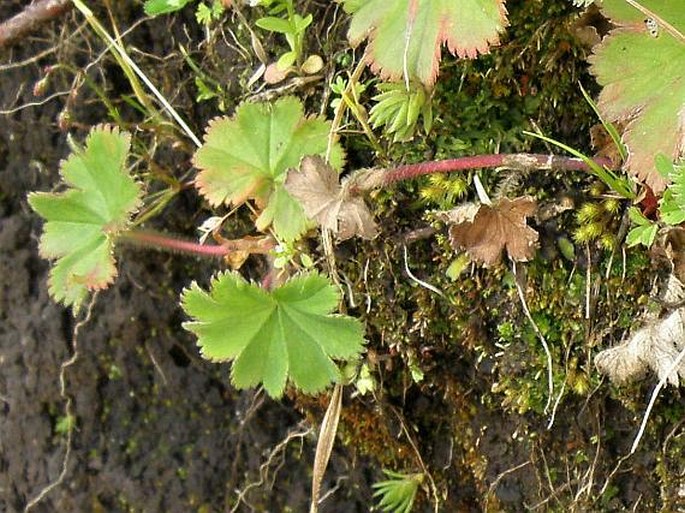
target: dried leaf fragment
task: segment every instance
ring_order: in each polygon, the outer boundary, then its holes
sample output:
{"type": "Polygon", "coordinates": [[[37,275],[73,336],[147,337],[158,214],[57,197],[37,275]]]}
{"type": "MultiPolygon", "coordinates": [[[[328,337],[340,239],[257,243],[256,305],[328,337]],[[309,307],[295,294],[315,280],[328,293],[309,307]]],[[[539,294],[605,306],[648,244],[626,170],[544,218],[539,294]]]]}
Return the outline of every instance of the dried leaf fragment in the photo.
{"type": "MultiPolygon", "coordinates": [[[[680,307],[665,317],[654,321],[634,332],[627,342],[600,352],[595,358],[595,364],[598,370],[609,377],[616,385],[632,382],[644,376],[648,370],[654,371],[660,380],[666,378],[667,383],[677,386],[685,379],[685,364],[682,364],[669,375],[666,375],[680,353],[685,347],[685,307],[680,307]]],[[[671,304],[685,299],[683,284],[671,274],[663,299],[671,304]]]]}
{"type": "Polygon", "coordinates": [[[336,233],[340,240],[345,240],[357,235],[366,239],[373,239],[378,233],[378,229],[371,213],[362,198],[351,193],[351,180],[344,180],[340,184],[336,171],[319,156],[307,156],[302,159],[299,170],[291,170],[288,174],[285,185],[287,192],[300,202],[307,216],[315,220],[319,225],[336,233]]]}
{"type": "Polygon", "coordinates": [[[538,233],[526,224],[526,218],[534,214],[537,207],[534,198],[527,196],[511,200],[503,197],[490,205],[467,204],[456,208],[448,213],[448,218],[452,225],[449,231],[451,246],[457,250],[465,249],[471,258],[487,267],[499,262],[504,249],[510,258],[516,261],[528,261],[534,256],[538,238],[538,233]]]}

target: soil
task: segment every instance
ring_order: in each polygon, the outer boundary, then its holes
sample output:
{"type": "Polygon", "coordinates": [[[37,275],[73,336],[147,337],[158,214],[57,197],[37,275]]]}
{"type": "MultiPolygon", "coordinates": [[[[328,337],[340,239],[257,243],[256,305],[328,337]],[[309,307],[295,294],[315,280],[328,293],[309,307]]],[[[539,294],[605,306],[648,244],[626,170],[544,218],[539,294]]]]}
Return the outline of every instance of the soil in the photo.
{"type": "MultiPolygon", "coordinates": [[[[78,99],[69,96],[71,80],[57,79],[43,99],[34,97],[33,85],[44,76],[46,66],[62,61],[85,67],[93,57],[94,37],[77,36],[88,29],[74,12],[0,54],[0,63],[27,63],[0,68],[0,226],[0,512],[20,512],[43,491],[32,512],[307,512],[316,433],[327,400],[293,394],[278,403],[255,391],[237,391],[229,385],[228,368],[201,360],[193,338],[184,330],[177,295],[194,279],[205,283],[218,264],[186,257],[124,248],[118,252],[119,276],[113,286],[97,295],[88,321],[83,311],[76,318],[49,298],[47,284],[49,264],[39,256],[37,242],[42,223],[26,203],[27,192],[51,189],[57,183],[59,163],[70,151],[62,114],[68,106],[73,131],[80,136],[107,116],[94,94],[80,87],[78,99]],[[70,442],[64,434],[70,418],[75,423],[70,442]],[[60,371],[66,379],[64,394],[60,388],[60,371]]],[[[353,242],[340,247],[340,258],[372,261],[370,275],[377,277],[360,296],[371,294],[376,309],[367,319],[368,337],[388,382],[376,399],[346,397],[339,436],[323,488],[322,513],[370,511],[374,482],[382,478],[381,468],[417,470],[413,442],[437,481],[444,511],[685,511],[679,453],[683,424],[677,391],[661,399],[650,431],[637,454],[624,466],[616,466],[629,450],[650,386],[647,382],[621,393],[602,383],[593,391],[565,397],[551,430],[546,429],[548,418],[531,408],[518,411],[493,391],[493,382],[508,374],[510,391],[531,381],[521,370],[531,358],[530,345],[512,344],[506,357],[495,359],[496,311],[517,316],[521,325],[527,325],[515,301],[499,293],[485,294],[465,283],[461,291],[468,302],[467,321],[442,307],[425,289],[406,285],[399,246],[389,251],[385,243],[417,225],[412,206],[399,195],[380,239],[362,248],[353,242]],[[420,339],[414,352],[428,379],[413,385],[407,373],[390,376],[407,362],[397,355],[406,339],[420,339]],[[582,502],[586,485],[600,498],[582,502]]],[[[203,40],[191,13],[143,24],[135,30],[135,44],[156,56],[170,55],[176,41],[203,40]]],[[[164,216],[164,228],[192,238],[202,204],[189,190],[175,198],[164,216]]],[[[180,86],[174,99],[198,128],[217,112],[205,103],[198,106],[180,86]]],[[[156,69],[158,84],[187,83],[177,56],[156,69]]],[[[91,75],[127,92],[127,84],[108,60],[91,75]]],[[[421,241],[411,248],[412,260],[430,262],[438,242],[421,241]]],[[[0,4],[0,21],[21,9],[22,1],[0,4]]],[[[414,511],[433,511],[427,487],[420,495],[414,511]]],[[[226,43],[212,57],[224,63],[235,49],[226,43]]],[[[550,248],[549,268],[571,270],[550,248]]],[[[160,164],[171,166],[178,153],[160,151],[160,164]]],[[[558,226],[553,226],[541,246],[553,248],[558,226]]],[[[117,14],[133,23],[139,4],[117,14]]],[[[187,159],[173,163],[180,175],[191,166],[187,159]]],[[[432,283],[427,266],[413,271],[432,283]]],[[[649,283],[636,284],[635,296],[643,294],[649,283]]],[[[493,271],[491,279],[500,287],[503,279],[493,271]]],[[[578,126],[570,113],[564,125],[578,126]]],[[[349,271],[355,288],[363,283],[349,271]]],[[[487,279],[484,271],[474,281],[487,279]]]]}

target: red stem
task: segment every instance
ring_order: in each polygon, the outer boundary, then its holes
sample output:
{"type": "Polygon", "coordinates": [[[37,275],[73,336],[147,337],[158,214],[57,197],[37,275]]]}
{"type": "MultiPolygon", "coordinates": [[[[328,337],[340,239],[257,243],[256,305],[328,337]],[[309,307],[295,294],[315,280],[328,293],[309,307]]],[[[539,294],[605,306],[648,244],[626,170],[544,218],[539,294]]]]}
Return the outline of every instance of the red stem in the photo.
{"type": "Polygon", "coordinates": [[[152,232],[146,231],[135,231],[131,230],[119,234],[119,240],[123,242],[128,242],[136,245],[177,252],[194,254],[199,256],[220,257],[224,256],[232,251],[229,247],[222,245],[205,245],[194,242],[181,240],[152,232]]]}
{"type": "MultiPolygon", "coordinates": [[[[590,171],[588,167],[581,159],[568,157],[538,154],[491,154],[463,157],[439,161],[431,161],[405,165],[390,169],[385,172],[383,179],[384,184],[390,184],[398,181],[415,178],[424,175],[435,173],[443,173],[481,168],[487,168],[506,167],[512,169],[549,169],[590,171]]],[[[610,166],[610,161],[605,158],[594,158],[595,162],[600,165],[610,166]]]]}

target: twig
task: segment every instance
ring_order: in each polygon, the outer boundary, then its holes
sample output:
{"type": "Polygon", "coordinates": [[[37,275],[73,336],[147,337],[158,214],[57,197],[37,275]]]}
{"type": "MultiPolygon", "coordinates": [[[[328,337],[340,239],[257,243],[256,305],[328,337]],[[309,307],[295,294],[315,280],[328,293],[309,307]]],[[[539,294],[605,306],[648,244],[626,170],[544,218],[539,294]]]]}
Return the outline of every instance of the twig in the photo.
{"type": "Polygon", "coordinates": [[[147,344],[144,344],[145,349],[151,360],[155,368],[160,375],[164,386],[168,385],[167,379],[163,370],[157,361],[154,355],[147,344]]]}
{"type": "Polygon", "coordinates": [[[0,110],[0,115],[10,115],[27,108],[41,106],[57,98],[70,95],[72,91],[67,90],[54,93],[47,97],[39,101],[34,102],[30,102],[20,105],[16,107],[4,110],[0,110]]]}
{"type": "Polygon", "coordinates": [[[586,243],[586,251],[587,261],[585,286],[585,319],[588,320],[591,318],[591,297],[592,293],[591,288],[591,272],[592,256],[590,250],[589,243],[586,243]]]}
{"type": "Polygon", "coordinates": [[[407,246],[403,244],[404,267],[407,274],[410,279],[419,285],[445,298],[445,294],[441,290],[434,286],[416,277],[411,271],[408,265],[408,259],[407,246]]]}
{"type": "Polygon", "coordinates": [[[567,383],[567,379],[565,379],[554,403],[550,417],[547,427],[548,430],[551,430],[555,420],[557,410],[565,392],[566,385],[567,383]]]}
{"type": "Polygon", "coordinates": [[[59,17],[70,9],[72,5],[71,0],[39,0],[25,7],[23,11],[0,24],[0,48],[5,47],[17,42],[24,36],[31,32],[38,26],[59,17]]]}
{"type": "Polygon", "coordinates": [[[399,421],[401,429],[415,453],[420,467],[423,473],[428,479],[434,505],[434,512],[438,513],[439,509],[439,498],[437,486],[432,476],[424,462],[418,447],[405,423],[403,416],[392,406],[391,410],[399,421]]]}
{"type": "Polygon", "coordinates": [[[631,448],[630,455],[634,454],[644,433],[648,419],[659,393],[666,383],[670,375],[674,372],[676,372],[685,357],[685,348],[680,351],[677,357],[662,376],[660,380],[652,393],[651,397],[641,423],[641,425],[631,448]]]}
{"type": "Polygon", "coordinates": [[[541,342],[545,352],[547,360],[548,388],[548,396],[544,410],[546,414],[551,404],[554,393],[553,374],[553,363],[551,353],[547,341],[530,313],[522,286],[519,281],[516,269],[516,262],[512,260],[512,271],[515,277],[514,281],[522,307],[523,311],[536,334],[541,342]]]}
{"type": "Polygon", "coordinates": [[[73,433],[74,427],[72,419],[73,417],[72,410],[73,398],[67,394],[66,385],[66,372],[68,368],[75,364],[79,357],[78,342],[78,336],[79,332],[89,321],[98,296],[98,291],[91,298],[85,317],[75,325],[72,334],[72,341],[73,353],[70,358],[62,362],[59,375],[60,391],[60,396],[65,402],[64,414],[68,424],[65,452],[60,473],[56,479],[47,485],[32,499],[27,503],[24,509],[24,513],[28,513],[32,508],[45,499],[50,492],[62,483],[67,473],[73,442],[73,433]]]}
{"type": "MultiPolygon", "coordinates": [[[[585,474],[584,479],[585,479],[584,484],[580,487],[575,496],[574,501],[575,502],[579,501],[583,493],[587,493],[589,498],[594,484],[594,476],[601,452],[602,446],[601,444],[602,438],[597,435],[597,447],[592,464],[591,465],[585,474]]],[[[596,433],[599,435],[600,431],[600,420],[597,415],[595,418],[596,422],[596,433]]]]}
{"type": "Polygon", "coordinates": [[[486,494],[484,508],[483,512],[487,513],[488,511],[489,502],[490,498],[494,493],[501,480],[508,475],[517,471],[523,468],[532,463],[531,459],[524,462],[514,467],[510,468],[499,474],[495,480],[491,483],[486,494]]]}
{"type": "Polygon", "coordinates": [[[593,503],[603,496],[610,484],[612,479],[616,475],[623,463],[631,457],[633,453],[629,453],[621,457],[607,477],[603,485],[596,496],[597,498],[593,503]]]}

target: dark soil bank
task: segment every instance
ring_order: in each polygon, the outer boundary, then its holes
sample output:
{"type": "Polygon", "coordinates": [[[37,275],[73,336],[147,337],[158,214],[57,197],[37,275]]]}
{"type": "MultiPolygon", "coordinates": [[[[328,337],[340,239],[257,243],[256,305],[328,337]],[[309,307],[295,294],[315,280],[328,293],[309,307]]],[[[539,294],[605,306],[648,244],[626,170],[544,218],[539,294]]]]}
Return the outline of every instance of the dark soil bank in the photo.
{"type": "MultiPolygon", "coordinates": [[[[1,115],[0,134],[0,512],[17,513],[60,475],[65,457],[65,398],[60,396],[59,367],[78,350],[77,360],[66,370],[66,395],[72,398],[75,423],[71,452],[63,479],[31,510],[37,512],[190,512],[249,511],[304,511],[308,508],[309,473],[316,435],[288,405],[276,403],[252,392],[237,393],[228,386],[227,369],[201,361],[192,340],[182,328],[177,294],[189,282],[188,267],[198,276],[209,273],[213,266],[184,257],[123,252],[117,284],[98,297],[90,321],[80,329],[76,342],[73,337],[76,320],[47,296],[47,263],[39,257],[36,246],[41,224],[26,204],[27,191],[48,189],[56,182],[59,160],[67,155],[66,134],[57,128],[57,117],[64,103],[64,95],[35,108],[25,104],[39,100],[31,93],[43,67],[57,60],[52,53],[42,59],[0,72],[0,109],[17,111],[1,115]],[[239,505],[237,491],[249,487],[239,505]],[[274,450],[289,434],[292,440],[274,450]]],[[[68,17],[0,56],[0,63],[18,63],[52,47],[58,40],[61,27],[76,28],[75,18],[68,17]]],[[[345,511],[355,511],[355,499],[342,491],[337,496],[345,511]]],[[[17,10],[20,5],[0,4],[0,20],[17,10]]],[[[349,476],[345,457],[335,461],[338,476],[349,476]]],[[[369,497],[364,483],[346,488],[361,496],[369,497]]]]}
{"type": "MultiPolygon", "coordinates": [[[[222,263],[123,247],[118,253],[119,276],[113,286],[98,294],[87,323],[85,310],[77,318],[48,298],[48,263],[37,254],[41,222],[26,203],[27,192],[52,189],[58,181],[59,162],[69,153],[68,132],[80,143],[90,127],[112,118],[92,88],[79,83],[79,95],[70,95],[74,70],[54,75],[44,97],[34,97],[33,90],[48,66],[63,63],[82,71],[116,101],[129,130],[142,139],[155,130],[136,126],[139,116],[121,97],[132,92],[113,59],[99,56],[104,47],[74,11],[7,50],[0,50],[0,303],[0,513],[22,512],[33,499],[32,512],[198,512],[307,512],[316,434],[327,399],[291,395],[278,403],[255,391],[236,392],[229,384],[229,365],[210,364],[200,358],[193,338],[183,328],[178,295],[194,278],[203,284],[222,263]]],[[[322,513],[373,511],[372,484],[382,478],[381,468],[418,473],[424,463],[434,478],[442,512],[591,511],[685,511],[683,407],[677,390],[663,391],[637,454],[625,460],[653,385],[653,380],[619,390],[600,380],[591,361],[598,348],[616,342],[628,333],[640,296],[647,301],[649,261],[645,256],[629,252],[627,277],[602,284],[591,327],[583,316],[586,263],[584,253],[571,263],[559,256],[554,240],[568,228],[555,219],[541,228],[541,256],[526,266],[530,309],[547,334],[555,357],[555,390],[567,386],[552,428],[547,430],[545,357],[503,269],[477,270],[455,284],[444,276],[453,255],[439,256],[439,239],[412,243],[409,260],[419,278],[451,288],[452,305],[408,279],[398,240],[422,218],[414,200],[399,189],[392,201],[377,198],[385,215],[381,236],[369,243],[347,242],[338,249],[346,277],[359,300],[354,314],[364,318],[370,350],[368,360],[381,384],[375,398],[346,396],[337,443],[323,487],[322,513]],[[409,361],[426,375],[413,381],[409,361]]],[[[494,95],[481,94],[490,79],[471,80],[453,60],[446,64],[441,94],[464,90],[505,120],[496,128],[513,140],[521,134],[510,125],[527,121],[516,87],[552,68],[552,80],[539,82],[540,96],[528,99],[558,123],[559,136],[583,140],[587,119],[576,119],[576,110],[590,110],[565,101],[567,93],[577,96],[575,69],[568,90],[554,92],[554,103],[541,100],[560,68],[575,66],[585,74],[584,49],[545,59],[525,53],[556,26],[548,18],[552,4],[565,27],[574,24],[577,12],[554,1],[509,1],[511,17],[538,16],[543,22],[512,22],[512,40],[489,64],[508,80],[494,95]],[[515,70],[503,55],[525,55],[515,70]]],[[[187,8],[184,13],[138,24],[129,41],[157,84],[162,87],[198,133],[217,110],[212,103],[195,104],[191,74],[177,47],[188,44],[218,78],[230,76],[236,46],[226,33],[202,47],[204,34],[187,8]]],[[[165,209],[163,229],[194,238],[203,205],[193,191],[184,191],[165,209]]],[[[159,151],[159,167],[189,171],[190,149],[159,151]]],[[[122,2],[117,21],[122,29],[140,20],[141,2],[122,2]]],[[[413,512],[434,511],[425,481],[413,512]]],[[[20,10],[26,1],[0,1],[0,21],[20,10]]],[[[563,177],[563,192],[580,196],[588,183],[563,177]]],[[[593,279],[597,279],[605,254],[597,250],[590,259],[593,279]]],[[[333,4],[310,2],[327,24],[333,4]]],[[[480,121],[469,99],[458,114],[480,121]]],[[[456,117],[441,101],[443,125],[456,117]]],[[[258,278],[260,261],[249,262],[246,272],[258,278]]],[[[528,187],[538,191],[548,185],[529,179],[528,187]]],[[[364,161],[366,147],[349,158],[364,161]]],[[[344,34],[343,22],[337,21],[333,33],[344,34]]]]}

